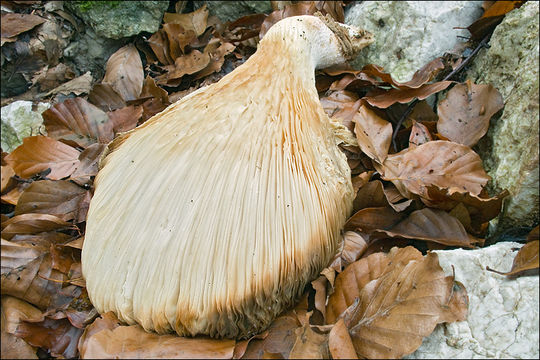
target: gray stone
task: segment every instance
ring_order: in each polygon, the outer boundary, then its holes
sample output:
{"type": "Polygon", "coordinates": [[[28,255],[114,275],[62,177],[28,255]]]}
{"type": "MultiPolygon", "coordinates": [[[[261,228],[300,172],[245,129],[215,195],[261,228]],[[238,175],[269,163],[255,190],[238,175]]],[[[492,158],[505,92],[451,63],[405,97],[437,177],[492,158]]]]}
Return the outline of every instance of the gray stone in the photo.
{"type": "Polygon", "coordinates": [[[487,136],[478,144],[478,150],[488,174],[493,178],[489,188],[492,194],[507,188],[512,195],[505,199],[503,210],[497,220],[491,224],[492,236],[517,227],[531,227],[538,224],[539,212],[539,82],[539,2],[533,1],[524,4],[521,8],[510,12],[495,30],[489,43],[490,48],[479,53],[473,65],[466,75],[475,83],[491,84],[500,91],[504,99],[505,107],[500,118],[492,120],[487,136]]]}
{"type": "Polygon", "coordinates": [[[268,14],[273,11],[270,2],[271,1],[194,1],[194,6],[196,10],[206,4],[210,14],[218,17],[222,22],[233,21],[243,16],[251,14],[262,13],[268,14]]]}
{"type": "Polygon", "coordinates": [[[170,1],[66,1],[64,6],[70,10],[83,20],[85,24],[90,25],[99,36],[115,39],[132,36],[144,32],[154,33],[158,30],[164,13],[168,7],[170,1]]]}
{"type": "Polygon", "coordinates": [[[523,244],[511,242],[501,242],[489,247],[473,250],[460,249],[435,251],[438,255],[441,266],[447,275],[452,275],[454,265],[456,280],[464,284],[469,297],[469,313],[466,321],[438,325],[433,333],[425,339],[419,349],[406,358],[433,358],[442,359],[465,358],[539,358],[539,276],[531,276],[509,279],[504,276],[486,270],[486,266],[501,271],[510,271],[517,250],[523,244]]]}
{"type": "Polygon", "coordinates": [[[464,42],[458,36],[469,36],[468,30],[455,29],[456,26],[465,28],[482,15],[482,1],[363,1],[347,10],[345,17],[345,22],[350,25],[354,25],[372,32],[375,36],[375,42],[361,52],[352,65],[358,68],[371,63],[381,66],[392,74],[393,78],[401,82],[410,80],[415,71],[437,57],[451,51],[454,47],[458,47],[464,42]]]}
{"type": "Polygon", "coordinates": [[[32,110],[33,104],[31,101],[16,101],[1,108],[1,146],[3,151],[9,152],[13,151],[16,147],[22,144],[22,140],[26,137],[35,135],[46,134],[41,113],[49,108],[50,104],[40,102],[37,106],[36,110],[32,110]]]}

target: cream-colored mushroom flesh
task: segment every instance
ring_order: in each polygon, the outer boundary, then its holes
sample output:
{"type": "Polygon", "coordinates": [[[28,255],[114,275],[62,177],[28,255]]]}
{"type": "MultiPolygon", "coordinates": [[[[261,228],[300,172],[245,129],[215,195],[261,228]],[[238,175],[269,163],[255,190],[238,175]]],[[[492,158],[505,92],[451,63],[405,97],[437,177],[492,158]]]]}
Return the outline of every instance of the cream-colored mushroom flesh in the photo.
{"type": "Polygon", "coordinates": [[[329,262],[341,240],[340,231],[351,210],[354,197],[347,160],[338,147],[340,141],[333,130],[340,126],[330,121],[319,102],[314,79],[314,69],[342,62],[372,41],[369,33],[347,27],[318,16],[298,16],[284,19],[273,26],[261,41],[257,51],[242,65],[216,83],[186,96],[136,129],[122,135],[111,143],[95,181],[95,193],[91,201],[82,256],[82,268],[91,301],[100,313],[112,311],[127,324],[139,323],[146,330],[161,333],[175,331],[181,335],[207,334],[213,337],[244,338],[264,330],[279,313],[295,303],[306,285],[329,262]]]}

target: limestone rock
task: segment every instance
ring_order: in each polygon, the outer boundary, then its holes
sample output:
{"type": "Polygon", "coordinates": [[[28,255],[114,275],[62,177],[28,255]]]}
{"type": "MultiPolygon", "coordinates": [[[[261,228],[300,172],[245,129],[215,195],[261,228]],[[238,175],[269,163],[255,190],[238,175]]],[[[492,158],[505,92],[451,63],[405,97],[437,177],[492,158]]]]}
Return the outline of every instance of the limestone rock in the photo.
{"type": "Polygon", "coordinates": [[[459,45],[463,42],[458,36],[466,37],[470,35],[467,30],[453,28],[458,27],[465,28],[482,15],[481,1],[363,1],[347,10],[344,21],[348,24],[354,25],[372,32],[375,36],[375,42],[361,52],[359,56],[352,64],[358,68],[370,63],[384,67],[398,81],[408,81],[415,72],[430,61],[459,45]]]}
{"type": "Polygon", "coordinates": [[[50,104],[40,102],[35,110],[32,110],[33,104],[31,101],[16,101],[1,108],[1,146],[3,151],[9,152],[13,151],[16,147],[22,144],[23,138],[30,136],[41,134],[46,134],[41,113],[49,108],[50,104]]]}
{"type": "Polygon", "coordinates": [[[233,21],[243,16],[251,14],[262,13],[268,14],[273,11],[270,2],[271,1],[194,1],[194,7],[197,9],[206,4],[210,14],[218,17],[222,22],[233,21]]]}
{"type": "Polygon", "coordinates": [[[90,25],[99,36],[115,39],[132,36],[144,31],[145,32],[153,33],[157,31],[161,22],[164,13],[168,7],[170,1],[66,1],[65,6],[83,20],[85,24],[90,25]]]}
{"type": "Polygon", "coordinates": [[[500,118],[492,120],[487,136],[478,144],[478,151],[483,160],[485,169],[493,179],[489,190],[494,193],[507,188],[511,194],[505,201],[504,207],[497,221],[491,229],[492,234],[498,234],[509,229],[519,227],[531,227],[538,224],[539,214],[539,84],[539,3],[535,1],[525,3],[521,8],[509,12],[503,21],[495,30],[490,40],[490,48],[479,53],[467,75],[473,82],[491,84],[500,91],[504,99],[505,107],[500,118]]]}
{"type": "Polygon", "coordinates": [[[539,276],[522,277],[515,279],[507,279],[506,276],[487,271],[485,266],[502,271],[510,271],[516,252],[523,244],[511,242],[501,242],[489,247],[473,250],[444,250],[434,251],[438,254],[440,264],[447,275],[451,275],[454,267],[456,280],[464,284],[469,296],[469,313],[466,321],[438,325],[434,332],[424,340],[420,348],[407,358],[438,358],[442,359],[463,358],[539,358],[539,276]]]}

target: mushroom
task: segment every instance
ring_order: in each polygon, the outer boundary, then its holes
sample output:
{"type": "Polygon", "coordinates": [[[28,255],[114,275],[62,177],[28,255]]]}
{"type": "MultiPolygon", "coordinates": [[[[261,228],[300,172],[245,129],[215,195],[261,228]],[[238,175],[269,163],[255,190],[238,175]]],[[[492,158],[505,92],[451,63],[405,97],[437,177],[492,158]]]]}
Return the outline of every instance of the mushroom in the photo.
{"type": "Polygon", "coordinates": [[[265,329],[277,315],[296,301],[305,287],[332,258],[341,240],[340,232],[351,211],[354,194],[346,158],[339,148],[345,129],[326,115],[319,101],[314,78],[314,69],[344,62],[372,41],[372,34],[340,24],[319,15],[289,17],[275,24],[261,40],[257,51],[243,64],[214,84],[200,89],[181,99],[137,128],[121,135],[110,143],[95,182],[95,192],[90,205],[82,254],[82,269],[91,302],[100,313],[112,311],[125,323],[141,325],[145,330],[163,333],[174,331],[183,337],[204,334],[214,337],[245,338],[265,329]]]}

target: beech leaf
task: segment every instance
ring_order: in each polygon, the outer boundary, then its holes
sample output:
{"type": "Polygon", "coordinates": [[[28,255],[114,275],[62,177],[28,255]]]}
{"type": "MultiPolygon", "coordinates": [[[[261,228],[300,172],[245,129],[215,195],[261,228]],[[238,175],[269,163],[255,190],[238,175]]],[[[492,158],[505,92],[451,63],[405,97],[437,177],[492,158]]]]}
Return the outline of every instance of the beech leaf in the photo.
{"type": "Polygon", "coordinates": [[[288,358],[297,359],[295,358],[318,359],[324,359],[329,358],[328,343],[328,334],[320,334],[314,331],[308,323],[303,326],[296,329],[295,328],[296,340],[288,358]]]}
{"type": "Polygon", "coordinates": [[[423,124],[413,120],[413,124],[411,128],[411,131],[409,139],[409,149],[423,144],[433,140],[428,128],[423,124]]]}
{"type": "Polygon", "coordinates": [[[126,101],[134,100],[139,97],[143,86],[144,74],[142,63],[140,56],[136,48],[132,43],[119,49],[111,55],[107,62],[105,75],[102,82],[109,85],[126,101]]]}
{"type": "Polygon", "coordinates": [[[45,22],[45,19],[36,15],[30,14],[6,13],[2,13],[1,18],[1,38],[8,38],[16,36],[21,33],[28,31],[32,29],[36,26],[45,22]]]}
{"type": "Polygon", "coordinates": [[[15,215],[30,213],[36,213],[49,214],[57,216],[63,220],[67,221],[78,218],[78,214],[80,209],[80,204],[88,191],[68,181],[56,181],[44,180],[34,182],[27,188],[23,192],[15,208],[15,215]]]}
{"type": "Polygon", "coordinates": [[[207,25],[207,21],[209,12],[206,8],[206,5],[205,5],[191,13],[183,14],[169,13],[165,13],[163,19],[164,23],[175,24],[180,24],[185,31],[193,30],[198,37],[206,30],[207,25]]]}
{"type": "Polygon", "coordinates": [[[472,147],[487,133],[491,117],[504,107],[504,102],[500,93],[492,85],[480,85],[474,84],[468,79],[465,84],[459,84],[453,87],[448,93],[446,98],[438,104],[438,110],[439,120],[437,124],[437,129],[440,134],[452,141],[472,147]]]}
{"type": "Polygon", "coordinates": [[[103,143],[109,143],[113,138],[113,124],[106,113],[97,107],[82,98],[78,97],[73,99],[68,99],[63,102],[54,105],[43,113],[44,123],[49,136],[58,140],[63,139],[82,147],[86,147],[96,142],[103,143]]]}
{"type": "Polygon", "coordinates": [[[328,343],[330,352],[333,359],[357,359],[358,357],[355,350],[350,336],[347,328],[342,318],[334,326],[329,335],[328,343]]]}
{"type": "Polygon", "coordinates": [[[537,275],[539,267],[539,248],[540,240],[535,240],[527,243],[520,248],[514,259],[511,270],[505,273],[488,268],[488,270],[510,277],[516,277],[533,274],[537,275]]]}
{"type": "Polygon", "coordinates": [[[101,155],[105,149],[107,145],[105,144],[96,143],[87,147],[84,151],[80,153],[79,158],[79,164],[71,176],[72,180],[79,184],[90,183],[90,177],[97,175],[98,170],[98,165],[99,159],[101,155]]]}
{"type": "Polygon", "coordinates": [[[362,151],[372,159],[379,163],[383,163],[387,156],[392,137],[392,124],[378,116],[373,110],[369,109],[366,105],[361,105],[353,120],[355,124],[354,129],[359,146],[362,151]]]}
{"type": "Polygon", "coordinates": [[[28,213],[30,214],[25,214],[17,215],[2,223],[2,237],[9,240],[15,235],[30,234],[36,234],[42,232],[46,232],[54,230],[63,229],[71,227],[71,224],[54,215],[46,214],[28,213]]]}
{"type": "Polygon", "coordinates": [[[79,163],[79,151],[70,146],[45,136],[31,136],[23,139],[23,144],[18,147],[5,158],[6,162],[11,166],[17,175],[23,178],[28,178],[50,168],[50,173],[46,176],[54,181],[71,175],[79,163]]]}
{"type": "Polygon", "coordinates": [[[427,186],[435,185],[441,188],[457,188],[464,192],[469,192],[474,195],[479,195],[483,187],[490,178],[483,169],[482,161],[478,155],[468,147],[454,142],[438,140],[425,143],[412,149],[406,149],[400,153],[389,155],[386,161],[381,165],[375,164],[376,169],[380,172],[384,179],[393,182],[404,197],[411,197],[410,192],[428,199],[427,186]]]}

